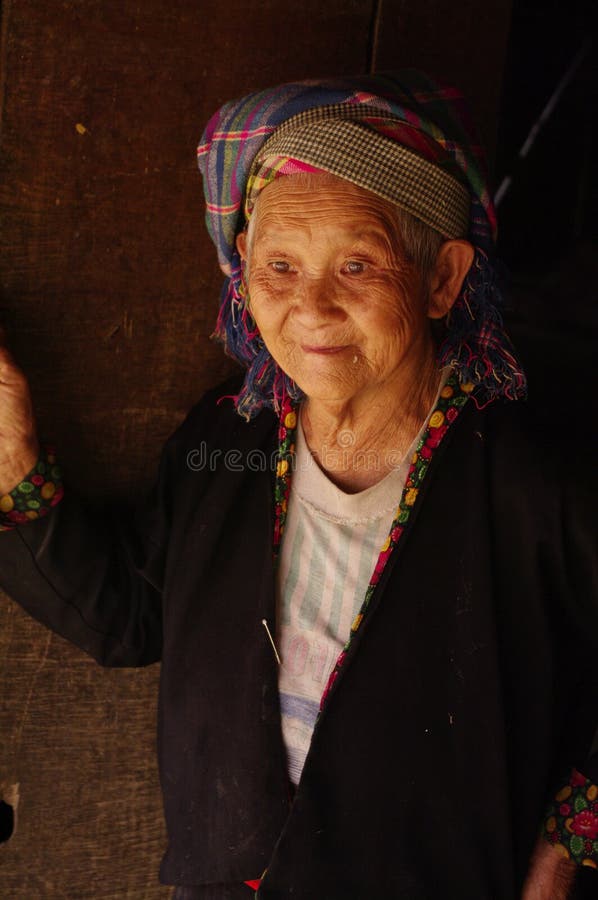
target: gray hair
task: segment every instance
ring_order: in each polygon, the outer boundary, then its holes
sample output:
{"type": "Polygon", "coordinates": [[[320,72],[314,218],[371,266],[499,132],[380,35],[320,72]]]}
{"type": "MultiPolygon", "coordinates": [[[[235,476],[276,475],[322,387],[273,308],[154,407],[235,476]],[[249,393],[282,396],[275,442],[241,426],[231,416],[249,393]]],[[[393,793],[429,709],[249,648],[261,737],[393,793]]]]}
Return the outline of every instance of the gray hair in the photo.
{"type": "Polygon", "coordinates": [[[399,239],[403,251],[407,259],[414,267],[422,279],[423,283],[427,285],[434,269],[439,249],[446,239],[440,232],[420,220],[410,213],[395,205],[393,210],[399,239]]]}

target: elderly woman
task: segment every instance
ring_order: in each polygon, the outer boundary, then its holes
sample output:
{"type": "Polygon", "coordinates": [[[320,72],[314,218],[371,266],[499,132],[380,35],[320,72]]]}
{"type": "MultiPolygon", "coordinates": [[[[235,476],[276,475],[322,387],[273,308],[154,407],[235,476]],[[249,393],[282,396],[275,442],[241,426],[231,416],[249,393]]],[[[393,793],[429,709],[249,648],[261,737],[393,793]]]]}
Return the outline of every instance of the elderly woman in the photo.
{"type": "Polygon", "coordinates": [[[598,846],[598,763],[591,747],[595,724],[595,665],[585,628],[596,612],[588,600],[589,571],[581,516],[564,521],[576,501],[547,452],[537,450],[520,410],[526,382],[500,325],[492,259],[494,216],[475,136],[468,131],[459,96],[414,73],[281,86],[226,105],[210,121],[199,148],[211,232],[226,278],[216,333],[246,373],[205,396],[167,445],[152,502],[132,524],[88,513],[70,489],[63,495],[52,461],[38,454],[24,381],[4,354],[3,464],[0,494],[6,532],[0,543],[0,577],[6,590],[35,615],[106,665],[144,665],[161,659],[160,762],[169,844],[160,873],[164,883],[178,885],[175,897],[214,900],[245,897],[380,900],[556,898],[567,892],[557,884],[561,856],[595,868],[598,846]],[[535,866],[529,863],[551,790],[559,793],[549,808],[535,866]]]}

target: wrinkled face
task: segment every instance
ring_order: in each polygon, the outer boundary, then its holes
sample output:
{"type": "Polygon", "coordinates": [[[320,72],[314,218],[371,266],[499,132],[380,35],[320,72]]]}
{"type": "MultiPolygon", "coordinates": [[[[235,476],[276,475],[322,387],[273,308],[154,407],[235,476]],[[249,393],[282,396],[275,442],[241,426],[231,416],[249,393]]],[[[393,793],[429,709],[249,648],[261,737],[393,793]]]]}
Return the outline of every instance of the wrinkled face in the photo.
{"type": "Polygon", "coordinates": [[[250,240],[243,234],[238,239],[239,252],[245,260],[251,310],[268,350],[282,369],[296,382],[308,397],[347,402],[398,379],[417,377],[418,369],[434,352],[421,281],[402,253],[391,204],[340,178],[324,175],[307,177],[299,175],[279,178],[263,190],[253,214],[250,240]]]}

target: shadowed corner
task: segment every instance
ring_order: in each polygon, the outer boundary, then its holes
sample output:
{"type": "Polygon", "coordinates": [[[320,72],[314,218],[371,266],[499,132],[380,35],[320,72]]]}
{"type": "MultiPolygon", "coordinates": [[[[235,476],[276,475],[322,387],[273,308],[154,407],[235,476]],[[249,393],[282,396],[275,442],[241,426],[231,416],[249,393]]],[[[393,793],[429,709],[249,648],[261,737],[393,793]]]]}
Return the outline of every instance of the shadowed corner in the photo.
{"type": "Polygon", "coordinates": [[[4,786],[0,786],[0,845],[8,842],[14,834],[16,825],[16,814],[19,798],[19,783],[4,786]]]}

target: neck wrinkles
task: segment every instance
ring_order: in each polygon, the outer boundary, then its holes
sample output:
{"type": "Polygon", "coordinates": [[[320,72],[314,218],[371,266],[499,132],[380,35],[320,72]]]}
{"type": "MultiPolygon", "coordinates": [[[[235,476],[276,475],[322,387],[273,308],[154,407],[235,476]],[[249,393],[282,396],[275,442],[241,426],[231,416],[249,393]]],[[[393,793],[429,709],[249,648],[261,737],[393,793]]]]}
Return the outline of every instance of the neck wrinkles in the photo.
{"type": "Polygon", "coordinates": [[[387,475],[392,466],[379,461],[401,457],[406,453],[429,413],[438,390],[441,374],[436,365],[435,359],[431,356],[421,368],[391,385],[372,389],[371,393],[353,399],[346,403],[328,403],[324,400],[307,398],[303,404],[301,413],[304,436],[310,451],[320,467],[333,482],[347,492],[356,492],[371,487],[387,475]],[[379,460],[376,466],[371,465],[373,459],[379,460]]]}

